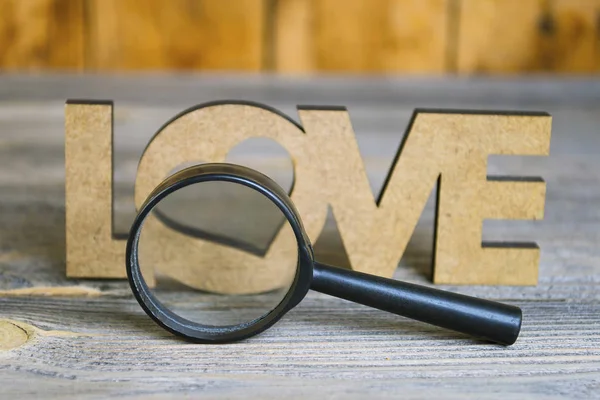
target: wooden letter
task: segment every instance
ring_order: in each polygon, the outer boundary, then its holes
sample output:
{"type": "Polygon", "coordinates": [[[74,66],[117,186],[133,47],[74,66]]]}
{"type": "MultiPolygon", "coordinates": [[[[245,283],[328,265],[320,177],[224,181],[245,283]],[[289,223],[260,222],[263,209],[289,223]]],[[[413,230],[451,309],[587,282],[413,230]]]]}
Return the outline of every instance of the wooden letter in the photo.
{"type": "MultiPolygon", "coordinates": [[[[272,138],[288,150],[294,162],[294,183],[291,196],[299,211],[310,239],[316,241],[324,225],[329,204],[332,208],[353,269],[388,277],[393,275],[432,189],[437,184],[438,190],[433,282],[452,284],[497,284],[528,285],[537,283],[539,249],[532,244],[482,243],[482,224],[484,219],[538,219],[543,218],[545,187],[543,180],[486,176],[488,155],[495,154],[548,155],[552,120],[548,114],[499,113],[416,110],[378,198],[373,197],[347,111],[343,108],[300,108],[299,113],[304,129],[286,117],[264,106],[241,102],[206,104],[187,110],[163,126],[148,145],[140,161],[135,186],[135,203],[138,208],[151,191],[177,166],[198,161],[223,162],[229,150],[244,140],[253,137],[272,138]]],[[[68,102],[66,113],[67,274],[79,277],[124,277],[124,244],[112,236],[112,103],[84,103],[68,102]]],[[[147,221],[145,231],[155,245],[151,250],[158,270],[195,288],[224,293],[251,293],[273,289],[281,284],[289,255],[286,249],[293,248],[294,239],[287,225],[278,232],[264,257],[222,244],[186,235],[152,216],[147,221]]],[[[147,271],[146,278],[152,284],[154,271],[147,271]]]]}
{"type": "MultiPolygon", "coordinates": [[[[294,169],[294,181],[291,197],[303,218],[303,223],[308,235],[315,241],[325,224],[327,213],[326,199],[319,196],[321,183],[321,165],[316,161],[315,146],[297,124],[271,109],[256,104],[244,103],[212,103],[187,110],[165,125],[152,140],[144,152],[139,165],[135,188],[135,203],[138,208],[154,188],[178,165],[205,160],[209,162],[223,162],[230,149],[244,140],[253,137],[271,138],[287,149],[293,159],[294,169]]],[[[289,248],[296,252],[295,239],[289,226],[285,224],[263,257],[221,244],[188,236],[165,225],[155,217],[151,216],[145,222],[145,234],[155,245],[156,253],[152,258],[157,259],[162,256],[164,261],[159,270],[192,287],[222,293],[253,293],[277,288],[287,278],[283,272],[289,270],[288,261],[296,262],[296,256],[290,257],[289,248]]]]}
{"type": "Polygon", "coordinates": [[[125,246],[123,241],[116,240],[113,236],[112,212],[113,190],[112,140],[113,106],[112,102],[100,102],[68,101],[65,110],[65,154],[66,176],[66,268],[68,277],[121,278],[126,277],[124,266],[125,246]]]}
{"type": "MultiPolygon", "coordinates": [[[[326,199],[319,199],[320,172],[318,163],[314,162],[313,146],[297,124],[273,110],[258,105],[243,103],[210,103],[187,110],[165,124],[154,137],[143,153],[136,178],[135,193],[136,208],[140,206],[151,191],[178,165],[203,160],[207,162],[223,162],[229,150],[237,144],[250,137],[267,137],[275,140],[287,149],[294,161],[294,183],[291,197],[303,217],[304,226],[310,237],[316,239],[324,226],[327,213],[326,199]]],[[[120,278],[125,276],[124,259],[125,242],[116,240],[112,234],[112,103],[79,103],[69,102],[66,107],[67,276],[74,277],[120,278]]],[[[236,248],[189,236],[165,225],[151,215],[145,223],[144,235],[157,244],[146,254],[155,261],[157,270],[195,288],[224,293],[254,293],[278,288],[287,277],[283,272],[291,270],[285,263],[296,259],[288,255],[289,249],[295,250],[295,239],[287,224],[283,225],[264,257],[248,253],[236,248]]],[[[144,270],[146,282],[153,284],[153,270],[144,270]]]]}
{"type": "Polygon", "coordinates": [[[438,181],[438,196],[434,261],[434,282],[452,284],[492,284],[533,285],[537,283],[539,248],[530,244],[481,244],[482,220],[486,218],[501,219],[543,219],[545,184],[541,179],[524,180],[518,178],[486,179],[487,159],[490,154],[547,155],[549,151],[551,120],[548,114],[501,114],[416,110],[378,199],[373,198],[347,111],[341,110],[299,110],[302,122],[310,139],[321,152],[323,181],[320,194],[330,203],[353,269],[388,277],[393,275],[430,193],[438,181]]]}

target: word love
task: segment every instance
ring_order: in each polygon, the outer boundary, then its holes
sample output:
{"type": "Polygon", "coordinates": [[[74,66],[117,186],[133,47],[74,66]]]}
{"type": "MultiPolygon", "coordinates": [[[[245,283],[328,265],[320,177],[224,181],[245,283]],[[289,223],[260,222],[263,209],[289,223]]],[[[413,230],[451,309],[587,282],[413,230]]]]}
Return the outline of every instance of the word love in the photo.
{"type": "MultiPolygon", "coordinates": [[[[539,249],[535,244],[482,243],[483,219],[543,219],[546,186],[540,178],[487,177],[488,155],[549,155],[552,117],[545,113],[522,113],[422,110],[415,111],[378,199],[373,197],[348,114],[345,108],[298,107],[301,126],[275,110],[255,103],[225,102],[200,105],[185,111],[163,126],[150,142],[141,157],[135,183],[135,205],[139,208],[148,195],[175,167],[200,160],[223,163],[230,149],[249,138],[260,137],[273,139],[285,148],[293,159],[294,181],[291,197],[300,213],[310,240],[316,241],[325,224],[328,208],[331,207],[352,268],[360,271],[387,277],[393,275],[430,194],[437,184],[437,195],[433,279],[435,283],[529,285],[537,284],[539,249]]],[[[125,241],[114,237],[112,231],[112,170],[113,106],[111,102],[69,101],[66,105],[66,209],[67,272],[69,277],[124,278],[125,241]]],[[[159,271],[198,289],[227,293],[251,293],[269,290],[281,286],[281,255],[270,247],[263,256],[189,235],[167,226],[156,217],[149,216],[144,233],[155,240],[159,271]],[[202,273],[216,257],[220,260],[232,259],[231,269],[221,272],[202,273]]],[[[152,282],[152,271],[144,271],[145,280],[152,282]]],[[[284,240],[283,229],[273,240],[284,240]]]]}

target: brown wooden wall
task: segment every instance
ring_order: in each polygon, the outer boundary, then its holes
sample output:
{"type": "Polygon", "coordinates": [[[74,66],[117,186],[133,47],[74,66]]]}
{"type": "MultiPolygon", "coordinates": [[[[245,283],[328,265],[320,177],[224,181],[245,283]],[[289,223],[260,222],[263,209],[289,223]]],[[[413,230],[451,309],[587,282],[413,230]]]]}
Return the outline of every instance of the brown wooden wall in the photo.
{"type": "Polygon", "coordinates": [[[104,71],[145,70],[206,70],[273,71],[284,73],[346,72],[351,73],[467,73],[524,73],[529,72],[600,73],[600,0],[0,0],[0,70],[81,70],[104,71]]]}

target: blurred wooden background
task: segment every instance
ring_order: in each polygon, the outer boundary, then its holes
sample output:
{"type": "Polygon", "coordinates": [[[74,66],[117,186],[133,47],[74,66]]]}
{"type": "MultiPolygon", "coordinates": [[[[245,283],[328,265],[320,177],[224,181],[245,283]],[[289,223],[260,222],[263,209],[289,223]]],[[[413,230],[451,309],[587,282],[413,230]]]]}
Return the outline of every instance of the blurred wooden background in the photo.
{"type": "Polygon", "coordinates": [[[473,74],[497,74],[538,72],[561,73],[600,73],[600,0],[176,0],[0,0],[0,70],[16,71],[59,70],[97,71],[182,70],[273,71],[283,73],[315,73],[328,72],[384,74],[405,73],[435,74],[450,73],[473,74]]]}

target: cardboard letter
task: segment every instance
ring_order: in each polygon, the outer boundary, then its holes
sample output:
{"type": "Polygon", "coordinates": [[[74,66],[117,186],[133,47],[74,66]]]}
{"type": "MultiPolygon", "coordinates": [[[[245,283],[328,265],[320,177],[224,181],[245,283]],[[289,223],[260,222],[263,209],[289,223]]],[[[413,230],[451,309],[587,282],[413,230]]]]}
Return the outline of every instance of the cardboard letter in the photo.
{"type": "Polygon", "coordinates": [[[126,272],[124,267],[125,249],[125,241],[115,239],[113,235],[112,213],[113,191],[112,139],[113,129],[113,102],[68,101],[65,108],[65,151],[66,179],[66,268],[68,277],[105,278],[126,278],[126,272]]]}
{"type": "Polygon", "coordinates": [[[331,206],[353,269],[388,277],[393,275],[430,193],[438,181],[438,196],[434,261],[434,282],[450,284],[487,284],[536,285],[540,250],[533,244],[481,243],[482,219],[543,219],[545,184],[541,179],[501,178],[486,178],[487,158],[491,154],[548,155],[550,142],[551,118],[548,114],[508,114],[421,110],[415,112],[378,199],[373,198],[348,115],[345,110],[320,110],[300,109],[301,120],[310,139],[321,152],[323,182],[320,195],[326,197],[331,206]]]}
{"type": "MultiPolygon", "coordinates": [[[[135,203],[138,208],[153,189],[177,166],[198,161],[223,162],[229,150],[244,140],[253,137],[272,138],[291,154],[294,166],[294,182],[291,196],[301,215],[309,237],[315,242],[324,226],[328,204],[332,209],[353,269],[388,277],[393,275],[430,193],[437,182],[438,190],[433,282],[453,284],[497,284],[528,285],[537,283],[539,248],[531,244],[481,243],[483,219],[539,219],[543,217],[545,185],[541,179],[486,177],[488,155],[495,154],[548,155],[552,117],[546,114],[419,110],[415,112],[378,198],[372,194],[347,111],[343,108],[300,108],[299,113],[304,129],[286,117],[267,107],[247,102],[206,103],[185,111],[163,126],[148,145],[140,161],[135,186],[135,203]]],[[[112,103],[68,102],[66,108],[67,275],[75,277],[124,277],[124,242],[115,239],[112,232],[112,103]]],[[[286,249],[293,248],[293,236],[285,223],[263,257],[230,246],[186,235],[151,215],[144,232],[152,239],[156,269],[195,288],[224,293],[255,293],[279,287],[286,277],[283,272],[290,254],[286,249]]],[[[153,271],[146,271],[146,280],[153,284],[153,271]]]]}

